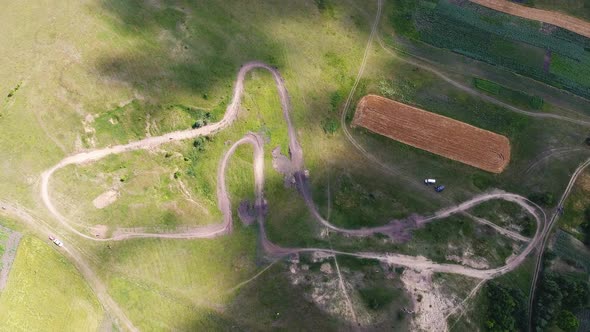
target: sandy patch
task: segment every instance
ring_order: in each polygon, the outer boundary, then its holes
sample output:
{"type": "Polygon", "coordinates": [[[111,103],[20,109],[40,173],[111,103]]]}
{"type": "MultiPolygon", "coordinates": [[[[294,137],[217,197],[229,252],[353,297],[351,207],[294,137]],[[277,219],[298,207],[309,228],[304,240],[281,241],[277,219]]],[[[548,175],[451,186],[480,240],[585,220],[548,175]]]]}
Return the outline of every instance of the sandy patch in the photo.
{"type": "Polygon", "coordinates": [[[401,277],[404,286],[410,295],[414,306],[414,317],[411,323],[410,331],[448,331],[448,327],[445,315],[447,311],[455,306],[454,301],[443,295],[439,285],[432,282],[432,272],[428,271],[417,272],[410,269],[405,269],[401,277]]]}
{"type": "Polygon", "coordinates": [[[120,195],[118,191],[113,189],[111,189],[96,197],[92,202],[94,206],[98,209],[102,209],[110,205],[116,201],[120,195]]]}

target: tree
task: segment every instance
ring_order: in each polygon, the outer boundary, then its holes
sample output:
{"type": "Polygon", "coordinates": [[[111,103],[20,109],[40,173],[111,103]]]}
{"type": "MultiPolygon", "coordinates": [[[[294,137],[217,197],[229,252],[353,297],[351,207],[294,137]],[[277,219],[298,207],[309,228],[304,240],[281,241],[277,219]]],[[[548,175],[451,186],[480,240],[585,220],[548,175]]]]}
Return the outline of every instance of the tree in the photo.
{"type": "Polygon", "coordinates": [[[497,283],[493,282],[487,285],[488,306],[488,310],[487,314],[486,327],[488,331],[498,332],[523,330],[526,327],[522,325],[527,323],[520,319],[524,313],[525,303],[524,295],[518,290],[504,287],[497,283]]]}
{"type": "Polygon", "coordinates": [[[566,332],[575,332],[578,330],[580,323],[579,321],[571,311],[566,310],[562,310],[559,314],[559,315],[556,322],[557,326],[566,332]]]}

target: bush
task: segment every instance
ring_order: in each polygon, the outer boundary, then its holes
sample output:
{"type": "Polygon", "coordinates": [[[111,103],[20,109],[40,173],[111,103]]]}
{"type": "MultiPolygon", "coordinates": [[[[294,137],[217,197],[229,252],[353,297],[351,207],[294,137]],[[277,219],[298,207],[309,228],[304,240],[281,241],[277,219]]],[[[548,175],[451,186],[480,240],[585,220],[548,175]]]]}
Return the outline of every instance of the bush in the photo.
{"type": "Polygon", "coordinates": [[[373,287],[369,288],[366,288],[359,290],[360,295],[362,299],[369,308],[373,310],[377,310],[383,308],[392,302],[393,298],[393,293],[390,289],[383,287],[373,287]]]}
{"type": "Polygon", "coordinates": [[[530,194],[528,198],[535,203],[546,207],[550,207],[554,205],[555,203],[555,198],[552,192],[537,192],[535,193],[530,194]]]}
{"type": "Polygon", "coordinates": [[[584,234],[584,243],[588,246],[590,246],[590,207],[587,207],[584,212],[584,221],[580,226],[581,229],[584,234]]]}
{"type": "Polygon", "coordinates": [[[194,129],[200,128],[205,125],[205,121],[200,119],[196,121],[195,122],[192,126],[193,130],[194,129]]]}

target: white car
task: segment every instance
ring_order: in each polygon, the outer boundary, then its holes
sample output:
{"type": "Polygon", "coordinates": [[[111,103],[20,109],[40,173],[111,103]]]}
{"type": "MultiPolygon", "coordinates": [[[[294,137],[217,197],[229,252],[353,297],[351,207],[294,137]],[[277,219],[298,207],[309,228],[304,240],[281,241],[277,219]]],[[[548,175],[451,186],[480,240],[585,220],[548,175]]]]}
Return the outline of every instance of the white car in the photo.
{"type": "Polygon", "coordinates": [[[49,236],[49,238],[53,243],[59,247],[63,247],[63,243],[59,240],[53,236],[49,236]]]}

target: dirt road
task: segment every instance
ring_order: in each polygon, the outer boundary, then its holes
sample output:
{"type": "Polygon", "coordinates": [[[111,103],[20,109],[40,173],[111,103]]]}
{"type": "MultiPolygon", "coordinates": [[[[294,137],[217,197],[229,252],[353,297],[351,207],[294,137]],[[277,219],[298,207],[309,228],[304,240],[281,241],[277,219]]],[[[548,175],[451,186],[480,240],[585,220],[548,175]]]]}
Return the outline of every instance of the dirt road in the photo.
{"type": "Polygon", "coordinates": [[[532,20],[540,21],[554,25],[576,33],[586,37],[590,38],[590,22],[585,21],[559,12],[539,9],[524,6],[505,0],[468,0],[474,3],[502,12],[512,15],[532,20]]]}
{"type": "MultiPolygon", "coordinates": [[[[542,265],[542,258],[550,233],[560,216],[559,210],[555,210],[551,218],[544,231],[540,236],[539,243],[540,241],[539,249],[537,253],[535,269],[532,280],[529,299],[529,326],[532,326],[532,319],[533,307],[538,278],[542,265]]],[[[573,173],[568,184],[557,205],[558,208],[563,207],[565,201],[571,192],[577,179],[590,164],[590,157],[580,165],[573,173]]]]}

